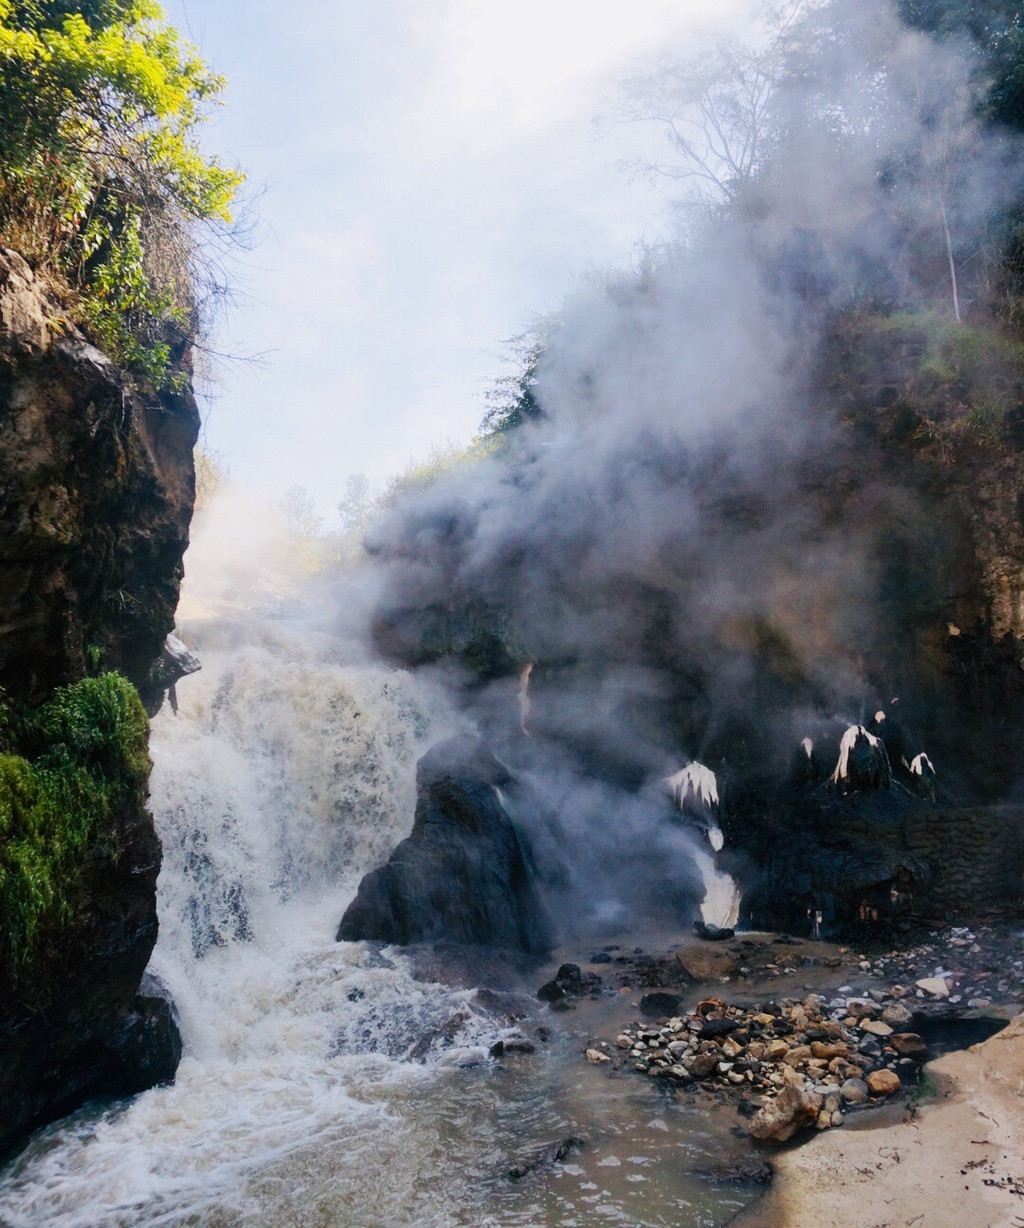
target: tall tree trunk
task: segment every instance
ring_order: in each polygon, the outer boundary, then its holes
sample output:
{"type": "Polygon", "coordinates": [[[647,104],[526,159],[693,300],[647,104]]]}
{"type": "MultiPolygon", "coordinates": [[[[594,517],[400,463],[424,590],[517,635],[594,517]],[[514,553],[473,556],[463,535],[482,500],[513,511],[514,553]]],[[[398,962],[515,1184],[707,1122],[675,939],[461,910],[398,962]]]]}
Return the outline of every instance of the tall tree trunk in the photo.
{"type": "Polygon", "coordinates": [[[943,227],[949,271],[954,312],[957,323],[961,322],[961,314],[960,310],[956,269],[947,214],[943,196],[940,190],[938,197],[943,227]]]}

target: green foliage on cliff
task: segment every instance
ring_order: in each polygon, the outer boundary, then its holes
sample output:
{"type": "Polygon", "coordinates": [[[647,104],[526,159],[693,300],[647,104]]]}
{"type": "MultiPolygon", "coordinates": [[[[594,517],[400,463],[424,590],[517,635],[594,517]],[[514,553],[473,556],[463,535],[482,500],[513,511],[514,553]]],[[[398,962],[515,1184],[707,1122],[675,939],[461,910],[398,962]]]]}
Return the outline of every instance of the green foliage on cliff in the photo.
{"type": "Polygon", "coordinates": [[[531,332],[518,335],[505,342],[507,349],[505,361],[512,369],[498,378],[486,395],[488,407],[480,425],[480,432],[485,437],[515,430],[527,423],[539,421],[544,415],[537,393],[540,368],[548,343],[545,329],[536,329],[531,332]]]}
{"type": "Polygon", "coordinates": [[[98,843],[116,857],[112,834],[117,817],[128,808],[144,805],[149,772],[147,717],[135,689],[120,675],[109,674],[57,690],[46,704],[36,710],[19,710],[0,695],[0,965],[15,977],[48,936],[56,933],[73,915],[83,856],[90,845],[98,843]]]}
{"type": "Polygon", "coordinates": [[[22,0],[0,0],[0,237],[68,293],[72,314],[114,358],[143,380],[160,388],[170,383],[177,356],[197,331],[201,309],[196,289],[201,280],[199,233],[203,229],[224,232],[241,176],[200,151],[197,132],[224,84],[167,22],[154,0],[22,0]]]}
{"type": "Polygon", "coordinates": [[[899,312],[886,316],[852,312],[837,323],[837,337],[847,354],[841,370],[847,395],[876,387],[880,371],[886,371],[890,394],[895,396],[890,412],[897,435],[916,449],[927,451],[944,464],[959,464],[979,455],[994,456],[1018,445],[1020,390],[1024,383],[1024,343],[996,323],[982,320],[960,325],[938,310],[915,313],[899,312]]]}
{"type": "Polygon", "coordinates": [[[940,37],[965,36],[972,40],[980,53],[985,77],[986,113],[989,120],[1020,130],[1024,129],[1024,6],[1021,0],[898,0],[897,9],[906,23],[940,37]]]}

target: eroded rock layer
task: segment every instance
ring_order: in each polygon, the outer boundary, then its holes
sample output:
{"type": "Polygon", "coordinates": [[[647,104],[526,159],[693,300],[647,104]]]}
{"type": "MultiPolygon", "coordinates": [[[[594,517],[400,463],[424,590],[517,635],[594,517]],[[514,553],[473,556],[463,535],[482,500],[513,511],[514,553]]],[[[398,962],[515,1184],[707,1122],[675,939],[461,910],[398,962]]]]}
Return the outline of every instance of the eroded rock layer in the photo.
{"type": "Polygon", "coordinates": [[[118,368],[65,322],[60,308],[18,254],[0,248],[0,687],[33,700],[97,667],[119,670],[140,686],[173,625],[195,492],[193,458],[200,417],[191,390],[145,394],[129,390],[118,368]]]}

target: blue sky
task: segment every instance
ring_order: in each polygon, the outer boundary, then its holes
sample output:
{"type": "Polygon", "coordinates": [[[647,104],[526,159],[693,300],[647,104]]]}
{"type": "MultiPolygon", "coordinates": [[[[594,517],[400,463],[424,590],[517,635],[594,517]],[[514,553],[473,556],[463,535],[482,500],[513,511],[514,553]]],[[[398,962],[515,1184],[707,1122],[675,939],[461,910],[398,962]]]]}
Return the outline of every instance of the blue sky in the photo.
{"type": "Polygon", "coordinates": [[[747,9],[743,0],[337,0],[166,0],[167,12],[230,83],[208,135],[209,146],[241,165],[258,194],[256,244],[233,273],[240,298],[217,341],[227,351],[266,353],[259,368],[222,366],[206,421],[205,445],[225,458],[234,481],[274,499],[295,484],[305,485],[329,514],[352,472],[380,481],[444,439],[468,442],[483,414],[483,392],[500,370],[500,340],[526,329],[533,315],[555,309],[589,268],[626,264],[639,241],[665,237],[668,217],[663,188],[622,173],[620,159],[658,150],[659,134],[636,125],[596,125],[623,73],[667,48],[691,50],[700,34],[747,9]]]}

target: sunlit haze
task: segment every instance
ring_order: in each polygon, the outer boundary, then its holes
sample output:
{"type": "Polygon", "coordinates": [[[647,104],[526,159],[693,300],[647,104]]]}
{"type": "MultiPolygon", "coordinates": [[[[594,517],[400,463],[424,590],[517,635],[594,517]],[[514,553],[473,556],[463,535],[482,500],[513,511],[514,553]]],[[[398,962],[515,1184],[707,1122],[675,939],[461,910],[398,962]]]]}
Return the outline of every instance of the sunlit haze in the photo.
{"type": "Polygon", "coordinates": [[[626,2],[433,0],[427,3],[306,0],[287,6],[229,0],[172,0],[167,11],[229,82],[225,105],[210,128],[210,145],[246,170],[256,201],[255,245],[232,274],[240,297],[214,344],[232,354],[263,353],[258,366],[221,365],[206,423],[205,446],[223,456],[234,480],[274,498],[293,485],[305,485],[329,514],[349,474],[363,472],[377,482],[446,439],[467,442],[482,418],[485,389],[500,371],[501,340],[526,329],[535,315],[554,310],[588,269],[628,263],[639,243],[663,239],[671,222],[664,187],[625,172],[620,163],[659,148],[660,133],[644,126],[593,122],[609,115],[617,78],[653,54],[698,46],[700,36],[747,11],[743,0],[634,0],[626,2]]]}

